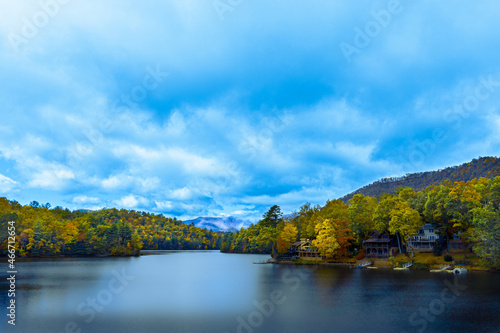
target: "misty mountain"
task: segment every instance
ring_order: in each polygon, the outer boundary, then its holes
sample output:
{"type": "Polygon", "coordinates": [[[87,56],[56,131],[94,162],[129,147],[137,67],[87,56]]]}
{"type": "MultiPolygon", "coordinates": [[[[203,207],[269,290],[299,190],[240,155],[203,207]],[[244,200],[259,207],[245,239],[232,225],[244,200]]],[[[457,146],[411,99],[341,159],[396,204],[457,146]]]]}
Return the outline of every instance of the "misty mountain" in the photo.
{"type": "Polygon", "coordinates": [[[237,218],[231,216],[229,217],[199,217],[195,219],[183,221],[183,223],[188,224],[192,223],[197,227],[206,229],[214,231],[233,232],[240,230],[242,228],[247,228],[252,223],[248,220],[245,220],[237,218]]]}

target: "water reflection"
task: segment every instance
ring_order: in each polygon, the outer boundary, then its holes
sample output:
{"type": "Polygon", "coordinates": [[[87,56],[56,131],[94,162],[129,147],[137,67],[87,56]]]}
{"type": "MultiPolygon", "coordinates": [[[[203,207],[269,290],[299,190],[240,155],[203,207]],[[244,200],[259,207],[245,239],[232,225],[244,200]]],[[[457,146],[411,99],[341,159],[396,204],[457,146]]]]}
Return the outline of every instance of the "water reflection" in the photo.
{"type": "MultiPolygon", "coordinates": [[[[265,260],[269,256],[225,254],[214,251],[170,251],[133,258],[121,258],[34,260],[19,263],[19,278],[16,299],[18,305],[18,324],[13,331],[5,322],[0,323],[0,332],[64,332],[69,322],[82,332],[237,332],[364,332],[375,327],[384,327],[391,331],[415,332],[423,327],[419,311],[440,297],[447,278],[453,282],[451,274],[433,274],[421,271],[363,270],[319,266],[255,265],[251,262],[265,260]],[[416,313],[415,320],[418,324],[411,323],[410,317],[416,313]]],[[[459,283],[467,286],[466,290],[430,321],[426,323],[426,332],[486,331],[497,331],[500,323],[497,315],[500,308],[500,286],[496,274],[469,274],[459,277],[459,283]]],[[[3,305],[6,300],[6,284],[4,280],[0,281],[3,305]]]]}

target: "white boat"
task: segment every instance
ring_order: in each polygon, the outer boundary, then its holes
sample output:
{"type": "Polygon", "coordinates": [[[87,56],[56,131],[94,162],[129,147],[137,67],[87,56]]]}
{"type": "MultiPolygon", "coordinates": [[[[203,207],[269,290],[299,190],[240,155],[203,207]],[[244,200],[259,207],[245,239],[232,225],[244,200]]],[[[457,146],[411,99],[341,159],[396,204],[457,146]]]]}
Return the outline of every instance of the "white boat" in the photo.
{"type": "Polygon", "coordinates": [[[364,261],[366,262],[361,262],[358,266],[358,268],[364,268],[373,264],[371,261],[364,261]]]}
{"type": "Polygon", "coordinates": [[[463,274],[467,273],[468,270],[465,268],[455,268],[454,270],[453,268],[453,273],[456,274],[463,274]]]}

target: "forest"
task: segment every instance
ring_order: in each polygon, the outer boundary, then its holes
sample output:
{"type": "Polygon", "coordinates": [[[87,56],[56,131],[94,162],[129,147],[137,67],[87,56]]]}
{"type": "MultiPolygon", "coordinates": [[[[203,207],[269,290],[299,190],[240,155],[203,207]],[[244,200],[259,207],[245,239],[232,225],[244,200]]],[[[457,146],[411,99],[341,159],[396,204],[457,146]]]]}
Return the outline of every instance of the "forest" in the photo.
{"type": "MultiPolygon", "coordinates": [[[[440,242],[438,250],[446,250],[447,242],[453,234],[460,233],[464,241],[469,244],[485,266],[500,270],[500,176],[491,178],[499,159],[483,158],[461,166],[450,169],[466,178],[473,174],[486,173],[488,178],[482,177],[456,181],[447,179],[438,184],[433,183],[419,190],[409,187],[401,187],[378,196],[355,192],[347,201],[342,199],[330,200],[323,206],[306,203],[298,211],[284,215],[278,205],[272,206],[257,223],[233,233],[214,232],[186,224],[174,218],[131,210],[104,209],[93,211],[63,209],[34,201],[24,206],[15,201],[0,197],[0,235],[1,255],[7,255],[8,238],[14,236],[11,225],[15,225],[15,239],[19,256],[118,256],[139,255],[140,250],[202,250],[219,249],[223,252],[236,253],[267,253],[276,257],[287,252],[291,244],[302,238],[310,239],[314,248],[325,258],[353,257],[359,254],[363,242],[373,230],[388,231],[404,242],[417,233],[424,224],[429,223],[437,227],[444,242],[440,242]]],[[[405,179],[420,179],[428,173],[422,173],[405,179]]],[[[429,173],[427,178],[432,180],[436,174],[429,173]]],[[[394,184],[397,180],[392,179],[384,182],[394,184]]]]}
{"type": "Polygon", "coordinates": [[[442,183],[446,180],[450,180],[454,182],[459,181],[468,181],[479,177],[490,178],[500,174],[500,158],[492,157],[480,157],[462,165],[449,167],[441,170],[407,174],[402,177],[393,177],[383,178],[361,188],[341,198],[342,200],[347,201],[352,198],[355,194],[363,194],[369,196],[379,196],[388,193],[395,193],[396,190],[402,187],[412,188],[417,191],[421,190],[430,185],[438,185],[442,183]]]}
{"type": "Polygon", "coordinates": [[[447,241],[454,233],[460,233],[465,242],[472,245],[473,251],[479,256],[486,267],[500,269],[500,175],[492,179],[483,178],[454,182],[447,180],[438,185],[430,185],[419,191],[409,188],[399,188],[393,193],[387,193],[378,197],[355,194],[347,203],[340,199],[328,201],[323,207],[307,203],[294,213],[284,217],[279,206],[272,206],[258,223],[235,233],[223,235],[221,243],[221,251],[228,252],[255,253],[272,253],[275,257],[286,252],[292,243],[301,238],[311,239],[314,248],[318,249],[322,256],[329,258],[339,258],[356,255],[360,250],[362,243],[373,230],[383,231],[388,230],[391,234],[398,235],[404,242],[416,234],[424,224],[429,223],[440,228],[443,241],[437,250],[446,250],[447,241]]]}
{"type": "Polygon", "coordinates": [[[71,211],[60,207],[50,208],[50,204],[41,205],[35,201],[23,206],[15,201],[10,201],[2,197],[0,201],[0,240],[2,255],[6,255],[8,236],[8,222],[13,221],[15,226],[18,255],[31,257],[67,255],[82,256],[103,256],[138,255],[141,249],[146,250],[175,250],[179,249],[188,250],[215,249],[220,248],[220,237],[217,233],[185,224],[178,220],[158,215],[130,210],[104,209],[96,211],[71,211]]]}

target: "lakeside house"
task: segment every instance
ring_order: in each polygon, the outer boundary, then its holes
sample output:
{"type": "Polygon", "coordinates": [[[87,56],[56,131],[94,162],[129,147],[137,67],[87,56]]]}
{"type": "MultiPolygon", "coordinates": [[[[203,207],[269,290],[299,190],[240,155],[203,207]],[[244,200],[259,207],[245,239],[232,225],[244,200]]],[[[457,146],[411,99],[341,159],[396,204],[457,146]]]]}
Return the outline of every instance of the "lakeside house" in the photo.
{"type": "Polygon", "coordinates": [[[391,256],[396,256],[399,252],[399,250],[396,237],[394,235],[390,235],[388,231],[380,233],[376,230],[371,232],[368,239],[363,242],[362,247],[365,253],[365,257],[376,258],[388,258],[391,256]]]}
{"type": "Polygon", "coordinates": [[[431,252],[434,248],[436,244],[439,239],[439,235],[436,232],[436,228],[431,224],[425,224],[420,230],[417,234],[410,238],[408,242],[408,249],[418,252],[431,252]]]}
{"type": "Polygon", "coordinates": [[[449,241],[449,252],[459,252],[467,249],[471,250],[472,245],[468,245],[462,240],[462,236],[460,232],[453,234],[450,240],[449,241]]]}
{"type": "Polygon", "coordinates": [[[321,259],[321,257],[317,249],[311,249],[312,243],[309,239],[301,238],[300,241],[295,242],[291,245],[292,251],[293,251],[301,258],[314,258],[321,259]]]}

